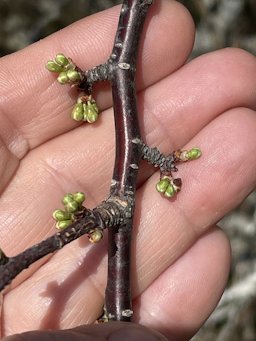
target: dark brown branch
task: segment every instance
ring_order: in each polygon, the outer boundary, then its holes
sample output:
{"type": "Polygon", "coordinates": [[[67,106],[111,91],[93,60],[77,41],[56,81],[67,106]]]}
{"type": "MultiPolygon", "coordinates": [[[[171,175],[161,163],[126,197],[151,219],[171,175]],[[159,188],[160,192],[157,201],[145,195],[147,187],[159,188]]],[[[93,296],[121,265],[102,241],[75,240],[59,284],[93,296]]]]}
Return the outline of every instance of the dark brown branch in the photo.
{"type": "Polygon", "coordinates": [[[95,82],[110,80],[111,77],[112,67],[111,63],[109,61],[105,63],[98,65],[93,68],[89,70],[84,71],[84,73],[79,67],[78,69],[81,73],[82,77],[82,81],[79,85],[79,89],[86,92],[89,95],[92,91],[92,87],[95,82]]]}
{"type": "Polygon", "coordinates": [[[0,292],[7,285],[22,271],[27,268],[33,263],[47,255],[54,252],[83,235],[91,233],[94,229],[103,229],[124,221],[124,218],[126,210],[126,204],[118,199],[120,198],[112,198],[105,201],[93,210],[85,209],[77,214],[77,220],[75,222],[65,229],[37,244],[27,249],[21,253],[13,257],[8,257],[1,252],[0,265],[0,292]]]}
{"type": "Polygon", "coordinates": [[[177,171],[176,164],[176,163],[180,161],[176,157],[174,152],[166,156],[159,151],[158,148],[154,147],[154,148],[147,146],[145,143],[141,142],[141,145],[142,159],[153,165],[155,167],[159,168],[162,174],[168,174],[174,171],[175,172],[177,171]]]}
{"type": "Polygon", "coordinates": [[[138,165],[141,156],[139,127],[137,114],[135,76],[136,62],[139,40],[148,8],[152,1],[134,0],[123,1],[118,28],[110,61],[113,65],[112,78],[111,77],[116,133],[116,154],[114,171],[111,189],[111,195],[116,195],[130,202],[130,210],[124,224],[115,227],[109,231],[108,272],[108,277],[105,299],[107,318],[113,320],[120,320],[129,321],[132,315],[131,297],[130,288],[130,246],[133,214],[135,201],[136,181],[139,166],[138,165]]]}

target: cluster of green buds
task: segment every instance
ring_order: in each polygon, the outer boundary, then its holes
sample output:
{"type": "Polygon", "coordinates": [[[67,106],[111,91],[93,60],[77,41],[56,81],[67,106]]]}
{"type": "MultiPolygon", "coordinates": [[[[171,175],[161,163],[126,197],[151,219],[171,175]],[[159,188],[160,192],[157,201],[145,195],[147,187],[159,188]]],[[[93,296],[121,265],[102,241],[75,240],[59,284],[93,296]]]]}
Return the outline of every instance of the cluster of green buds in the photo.
{"type": "MultiPolygon", "coordinates": [[[[170,198],[174,197],[180,190],[181,188],[181,179],[174,179],[170,177],[172,176],[163,176],[156,185],[156,190],[160,193],[164,195],[165,197],[170,198]]],[[[184,162],[198,159],[201,155],[202,153],[200,149],[196,147],[189,150],[179,150],[174,152],[173,154],[175,161],[174,160],[175,163],[180,162],[184,162]]]]}
{"type": "Polygon", "coordinates": [[[80,71],[79,73],[77,66],[73,63],[71,59],[60,53],[58,54],[57,54],[54,60],[51,60],[47,62],[46,67],[50,72],[54,72],[59,73],[57,80],[60,84],[69,84],[73,85],[77,84],[82,81],[82,76],[80,71]]]}
{"type": "Polygon", "coordinates": [[[176,158],[180,161],[184,162],[186,161],[195,160],[199,158],[202,154],[201,150],[198,148],[196,147],[189,150],[180,150],[175,152],[174,154],[176,158]]]}
{"type": "MultiPolygon", "coordinates": [[[[55,59],[47,62],[46,67],[48,71],[59,73],[57,80],[60,84],[65,84],[78,85],[83,79],[81,71],[73,62],[70,58],[68,58],[63,54],[60,53],[56,55],[55,59]]],[[[72,111],[71,116],[75,121],[86,121],[90,123],[94,123],[98,118],[99,114],[99,110],[94,99],[90,96],[80,96],[77,101],[72,111]]]]}
{"type": "Polygon", "coordinates": [[[73,223],[75,218],[74,213],[75,213],[81,210],[83,206],[82,205],[85,199],[85,196],[83,192],[75,192],[77,193],[72,193],[74,194],[69,193],[63,197],[62,202],[64,206],[65,210],[55,210],[53,213],[53,217],[56,221],[56,225],[55,225],[57,229],[64,229],[68,227],[71,223],[73,223]]]}
{"type": "Polygon", "coordinates": [[[158,192],[162,194],[166,197],[168,198],[172,198],[174,196],[180,191],[181,187],[181,180],[179,179],[173,179],[167,176],[165,176],[160,179],[160,181],[156,184],[156,188],[158,192]]]}
{"type": "Polygon", "coordinates": [[[71,115],[72,119],[76,120],[77,121],[86,121],[89,123],[94,123],[98,118],[99,114],[99,110],[94,99],[93,99],[91,95],[89,96],[82,96],[78,98],[77,102],[72,111],[71,115]]]}

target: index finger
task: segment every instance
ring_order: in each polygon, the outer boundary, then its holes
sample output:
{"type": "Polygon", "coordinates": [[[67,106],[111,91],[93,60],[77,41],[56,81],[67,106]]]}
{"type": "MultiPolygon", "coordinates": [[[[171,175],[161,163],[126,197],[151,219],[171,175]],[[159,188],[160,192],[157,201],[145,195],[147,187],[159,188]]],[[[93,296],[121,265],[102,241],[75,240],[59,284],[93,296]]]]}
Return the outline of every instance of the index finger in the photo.
{"type": "MultiPolygon", "coordinates": [[[[76,92],[68,90],[66,86],[62,87],[55,81],[55,77],[45,69],[44,64],[58,52],[62,52],[66,55],[72,57],[79,67],[87,69],[106,61],[111,51],[120,10],[120,6],[118,6],[84,19],[17,53],[3,58],[0,62],[0,75],[1,89],[0,110],[2,114],[0,131],[5,141],[19,158],[24,156],[30,148],[34,148],[45,141],[76,127],[76,123],[69,119],[71,109],[74,104],[76,92]],[[22,148],[17,152],[11,145],[22,142],[22,148]]],[[[146,29],[142,38],[143,52],[140,52],[138,70],[138,88],[142,89],[157,81],[172,72],[184,63],[192,47],[194,35],[194,27],[190,16],[185,8],[175,1],[159,1],[154,4],[147,20],[146,29]],[[173,31],[171,36],[162,33],[173,31]]],[[[102,111],[111,105],[111,98],[109,88],[102,86],[97,90],[97,101],[102,111]]]]}

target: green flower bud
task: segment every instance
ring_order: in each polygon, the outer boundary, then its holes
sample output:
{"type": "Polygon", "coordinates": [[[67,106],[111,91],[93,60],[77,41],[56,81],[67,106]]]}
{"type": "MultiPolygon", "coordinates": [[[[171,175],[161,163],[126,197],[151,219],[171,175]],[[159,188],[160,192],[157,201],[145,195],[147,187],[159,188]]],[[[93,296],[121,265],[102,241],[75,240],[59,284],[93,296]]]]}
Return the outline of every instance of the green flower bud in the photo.
{"type": "Polygon", "coordinates": [[[56,55],[55,60],[56,63],[61,66],[64,67],[69,64],[69,62],[68,58],[67,58],[61,53],[60,53],[56,55]]]}
{"type": "Polygon", "coordinates": [[[201,155],[202,153],[200,149],[198,148],[193,148],[187,152],[186,155],[188,159],[189,160],[193,160],[198,159],[201,155]]]}
{"type": "Polygon", "coordinates": [[[87,121],[88,107],[89,106],[85,103],[83,103],[83,113],[84,117],[83,120],[86,121],[87,121]]]}
{"type": "Polygon", "coordinates": [[[103,237],[103,231],[99,229],[95,229],[92,233],[89,234],[89,241],[92,243],[98,243],[103,237]]]}
{"type": "Polygon", "coordinates": [[[95,100],[92,104],[92,108],[93,108],[96,113],[97,111],[97,115],[99,112],[99,108],[98,108],[96,103],[95,100]]]}
{"type": "Polygon", "coordinates": [[[171,184],[169,184],[169,185],[164,193],[165,196],[169,198],[173,197],[176,193],[174,186],[171,184]]]}
{"type": "Polygon", "coordinates": [[[61,210],[55,210],[53,213],[53,217],[56,221],[60,221],[67,220],[71,219],[71,214],[68,212],[61,210]]]}
{"type": "Polygon", "coordinates": [[[81,103],[77,103],[74,107],[71,114],[71,118],[75,120],[76,121],[82,121],[84,118],[84,111],[83,104],[81,103]]]}
{"type": "Polygon", "coordinates": [[[68,227],[68,226],[72,224],[72,220],[64,220],[62,221],[58,221],[55,226],[56,226],[57,229],[64,229],[68,227]]]}
{"type": "Polygon", "coordinates": [[[84,202],[85,198],[85,194],[82,192],[77,192],[73,194],[74,200],[80,205],[84,202]]]}
{"type": "Polygon", "coordinates": [[[71,201],[65,204],[65,208],[67,212],[73,213],[77,211],[79,207],[78,203],[77,202],[73,200],[74,201],[71,201]]]}
{"type": "Polygon", "coordinates": [[[97,120],[99,115],[98,116],[98,111],[96,110],[95,109],[92,105],[88,105],[87,108],[87,114],[86,116],[87,122],[92,123],[93,123],[97,120]]]}
{"type": "Polygon", "coordinates": [[[69,82],[69,79],[67,75],[67,72],[61,72],[58,77],[57,80],[60,84],[65,84],[69,82]]]}
{"type": "Polygon", "coordinates": [[[67,72],[67,76],[70,81],[73,82],[80,81],[81,79],[81,77],[78,71],[74,70],[68,70],[67,72]]]}
{"type": "Polygon", "coordinates": [[[158,192],[163,193],[165,192],[170,183],[170,182],[169,178],[165,177],[163,178],[156,184],[156,188],[158,192]]]}
{"type": "Polygon", "coordinates": [[[57,72],[59,73],[63,71],[63,67],[55,63],[55,62],[51,60],[49,61],[48,61],[46,65],[45,64],[47,70],[51,72],[57,72]]]}
{"type": "Polygon", "coordinates": [[[62,203],[65,205],[70,202],[73,202],[74,200],[73,194],[69,193],[65,195],[62,200],[62,203]]]}

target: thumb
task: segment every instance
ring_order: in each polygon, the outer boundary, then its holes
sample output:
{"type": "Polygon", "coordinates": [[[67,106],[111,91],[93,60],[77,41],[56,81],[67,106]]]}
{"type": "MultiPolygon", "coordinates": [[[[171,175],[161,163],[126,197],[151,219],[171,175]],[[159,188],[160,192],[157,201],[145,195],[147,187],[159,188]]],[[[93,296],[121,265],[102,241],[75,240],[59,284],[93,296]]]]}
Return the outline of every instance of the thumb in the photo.
{"type": "Polygon", "coordinates": [[[169,341],[164,336],[157,332],[137,324],[126,322],[110,322],[106,323],[80,326],[73,329],[52,331],[32,331],[3,338],[2,341],[71,341],[128,341],[169,341]]]}

